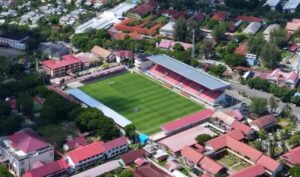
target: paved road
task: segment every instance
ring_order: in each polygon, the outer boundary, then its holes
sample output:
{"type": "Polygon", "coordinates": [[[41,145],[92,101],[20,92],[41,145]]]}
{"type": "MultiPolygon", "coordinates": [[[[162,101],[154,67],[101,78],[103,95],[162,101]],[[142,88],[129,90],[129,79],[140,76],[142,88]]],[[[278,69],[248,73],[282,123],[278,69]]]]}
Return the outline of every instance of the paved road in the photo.
{"type": "MultiPolygon", "coordinates": [[[[248,97],[260,97],[268,99],[273,95],[262,91],[251,89],[248,86],[239,84],[240,83],[230,82],[232,86],[233,92],[235,91],[236,93],[241,92],[247,93],[248,97]]],[[[292,104],[289,104],[292,109],[293,113],[298,117],[298,120],[300,117],[300,107],[297,107],[292,104]]],[[[278,101],[278,107],[276,111],[278,112],[282,111],[281,110],[286,104],[281,101],[278,101]]],[[[247,104],[249,100],[248,98],[244,98],[246,102],[247,104]]],[[[278,98],[277,100],[279,100],[278,98]]]]}

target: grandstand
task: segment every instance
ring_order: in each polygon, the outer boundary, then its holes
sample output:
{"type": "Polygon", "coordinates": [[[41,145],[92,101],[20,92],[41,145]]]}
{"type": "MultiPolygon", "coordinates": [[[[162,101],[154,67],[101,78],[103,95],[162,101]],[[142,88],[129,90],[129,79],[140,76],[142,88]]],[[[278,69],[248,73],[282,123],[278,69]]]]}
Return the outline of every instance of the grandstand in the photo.
{"type": "Polygon", "coordinates": [[[212,76],[208,74],[201,70],[194,68],[179,61],[166,55],[156,55],[147,57],[148,60],[152,61],[154,65],[147,70],[146,73],[162,82],[166,83],[174,88],[179,90],[187,94],[192,98],[199,100],[208,104],[214,106],[224,103],[226,96],[224,92],[225,89],[230,88],[230,84],[222,80],[212,76]]]}

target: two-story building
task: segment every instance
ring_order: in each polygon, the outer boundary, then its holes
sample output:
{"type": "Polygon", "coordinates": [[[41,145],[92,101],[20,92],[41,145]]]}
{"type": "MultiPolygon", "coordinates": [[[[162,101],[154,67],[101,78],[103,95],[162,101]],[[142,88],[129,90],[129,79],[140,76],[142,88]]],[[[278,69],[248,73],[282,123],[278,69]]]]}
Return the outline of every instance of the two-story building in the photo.
{"type": "Polygon", "coordinates": [[[23,129],[7,137],[3,137],[0,141],[0,159],[8,164],[8,168],[10,172],[17,176],[22,176],[25,172],[29,171],[34,168],[37,163],[42,163],[46,164],[50,163],[54,161],[54,147],[46,142],[30,129],[23,129]]]}

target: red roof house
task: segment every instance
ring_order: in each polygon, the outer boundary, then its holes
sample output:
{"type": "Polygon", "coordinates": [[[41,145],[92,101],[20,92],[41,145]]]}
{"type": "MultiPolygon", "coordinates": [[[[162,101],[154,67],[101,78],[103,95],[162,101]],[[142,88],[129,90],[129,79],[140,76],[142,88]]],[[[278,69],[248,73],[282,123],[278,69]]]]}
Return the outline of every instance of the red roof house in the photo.
{"type": "Polygon", "coordinates": [[[235,49],[234,53],[238,55],[245,56],[246,56],[247,53],[249,53],[247,49],[247,43],[245,42],[244,42],[240,43],[240,45],[235,49]]]}
{"type": "Polygon", "coordinates": [[[225,12],[216,12],[216,14],[215,12],[211,18],[213,20],[220,21],[221,22],[225,21],[226,17],[227,16],[225,12]]]}
{"type": "Polygon", "coordinates": [[[239,20],[250,23],[253,22],[259,22],[260,23],[264,21],[264,19],[256,17],[248,16],[239,16],[235,19],[238,20],[239,20]]]}
{"type": "Polygon", "coordinates": [[[286,153],[283,155],[282,156],[282,157],[285,161],[288,166],[292,167],[296,165],[300,164],[300,147],[296,147],[296,148],[290,150],[286,153]]]}
{"type": "Polygon", "coordinates": [[[138,150],[133,150],[121,155],[121,159],[122,159],[125,165],[128,165],[134,162],[136,159],[140,158],[144,158],[145,156],[145,152],[141,149],[136,149],[138,150]]]}
{"type": "Polygon", "coordinates": [[[69,167],[67,163],[66,163],[64,159],[59,159],[61,160],[58,160],[48,164],[42,166],[31,170],[27,172],[22,176],[25,177],[40,177],[53,176],[57,175],[58,176],[65,174],[66,174],[66,171],[69,167]]]}
{"type": "Polygon", "coordinates": [[[274,125],[276,122],[277,121],[274,115],[275,114],[269,114],[267,115],[266,115],[256,119],[250,123],[251,127],[252,128],[257,131],[259,131],[261,129],[266,129],[274,125]]]}
{"type": "Polygon", "coordinates": [[[108,151],[109,151],[117,147],[119,147],[123,145],[127,145],[128,144],[127,140],[125,136],[121,136],[121,137],[114,139],[105,143],[104,142],[104,146],[107,152],[108,151]]]}
{"type": "Polygon", "coordinates": [[[254,133],[253,129],[250,127],[238,121],[235,121],[232,125],[232,129],[241,131],[242,132],[247,136],[248,136],[254,133]]]}
{"type": "Polygon", "coordinates": [[[261,165],[266,169],[271,172],[273,172],[277,171],[277,169],[281,166],[279,162],[265,155],[263,155],[257,160],[257,164],[260,164],[261,165]]]}
{"type": "Polygon", "coordinates": [[[73,139],[73,138],[67,140],[67,142],[64,146],[64,148],[65,150],[74,149],[78,147],[79,146],[84,146],[88,144],[84,136],[79,136],[81,137],[77,137],[73,139]]]}
{"type": "Polygon", "coordinates": [[[198,163],[199,167],[203,169],[210,174],[214,175],[218,175],[216,174],[221,173],[222,170],[225,169],[224,167],[217,162],[206,156],[204,157],[203,157],[201,161],[198,163]]]}
{"type": "Polygon", "coordinates": [[[165,124],[161,126],[161,128],[165,133],[169,135],[178,132],[182,131],[186,129],[197,125],[202,122],[206,121],[212,116],[213,112],[211,109],[207,109],[200,111],[189,115],[179,119],[165,124]]]}
{"type": "Polygon", "coordinates": [[[46,60],[42,62],[43,65],[50,69],[55,69],[68,66],[73,64],[80,63],[82,62],[79,59],[72,55],[66,55],[64,56],[63,56],[61,60],[46,60]]]}
{"type": "Polygon", "coordinates": [[[132,11],[141,17],[148,13],[154,11],[157,6],[157,2],[153,0],[150,0],[144,3],[145,4],[140,5],[132,11]]]}

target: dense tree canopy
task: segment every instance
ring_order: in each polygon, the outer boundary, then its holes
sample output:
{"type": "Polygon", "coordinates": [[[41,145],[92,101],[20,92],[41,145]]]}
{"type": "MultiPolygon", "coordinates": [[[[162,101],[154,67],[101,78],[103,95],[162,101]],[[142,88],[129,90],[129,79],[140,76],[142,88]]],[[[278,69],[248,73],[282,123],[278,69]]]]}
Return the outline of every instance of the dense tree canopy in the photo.
{"type": "Polygon", "coordinates": [[[8,171],[8,170],[4,165],[0,165],[0,176],[3,177],[13,177],[13,175],[11,175],[8,171]]]}
{"type": "Polygon", "coordinates": [[[101,137],[101,139],[105,141],[110,140],[116,138],[120,136],[120,132],[119,130],[114,123],[113,120],[105,116],[102,112],[95,108],[87,108],[83,110],[82,110],[77,117],[76,122],[79,127],[82,131],[95,131],[95,133],[101,137]]]}
{"type": "Polygon", "coordinates": [[[267,100],[263,98],[254,97],[250,99],[252,100],[250,107],[251,112],[257,115],[257,116],[261,116],[265,114],[266,114],[267,110],[267,100]]]}
{"type": "Polygon", "coordinates": [[[268,68],[274,69],[277,65],[280,60],[281,60],[281,56],[279,48],[273,43],[269,42],[268,42],[263,47],[260,54],[260,58],[263,65],[268,68]]]}
{"type": "Polygon", "coordinates": [[[198,144],[202,145],[213,137],[209,136],[211,135],[205,134],[201,134],[199,135],[194,139],[196,140],[198,144]]]}

